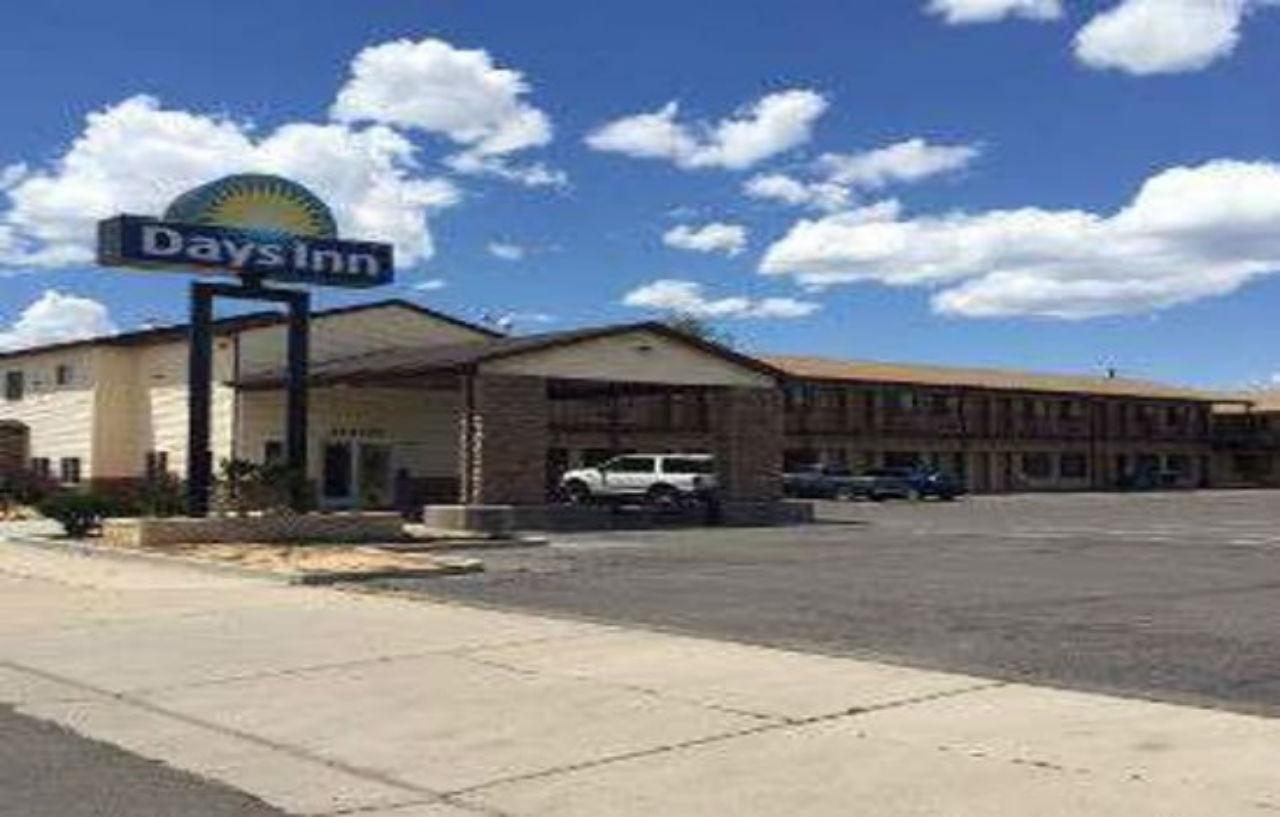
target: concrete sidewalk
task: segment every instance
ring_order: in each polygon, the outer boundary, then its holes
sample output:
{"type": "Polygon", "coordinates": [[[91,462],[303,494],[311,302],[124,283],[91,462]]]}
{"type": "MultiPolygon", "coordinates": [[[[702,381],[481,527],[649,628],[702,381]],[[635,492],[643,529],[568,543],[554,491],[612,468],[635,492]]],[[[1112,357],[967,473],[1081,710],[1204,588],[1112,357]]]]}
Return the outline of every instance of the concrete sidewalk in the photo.
{"type": "Polygon", "coordinates": [[[71,556],[0,543],[0,700],[29,715],[225,783],[296,814],[408,817],[481,814],[544,815],[1122,815],[1274,814],[1280,810],[1280,721],[527,615],[305,588],[71,556]]]}

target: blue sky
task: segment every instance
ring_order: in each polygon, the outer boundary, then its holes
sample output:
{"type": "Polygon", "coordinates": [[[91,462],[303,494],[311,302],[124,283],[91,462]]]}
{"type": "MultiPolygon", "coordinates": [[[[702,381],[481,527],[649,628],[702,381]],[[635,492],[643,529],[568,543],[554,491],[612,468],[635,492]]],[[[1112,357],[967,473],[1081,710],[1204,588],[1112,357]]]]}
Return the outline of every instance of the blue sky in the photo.
{"type": "MultiPolygon", "coordinates": [[[[888,0],[728,3],[644,3],[274,0],[165,4],[121,0],[20,5],[6,12],[0,93],[9,114],[1,131],[0,227],[1,343],[184,317],[186,276],[97,270],[83,258],[86,218],[160,202],[174,185],[259,164],[295,170],[336,205],[345,230],[393,240],[412,262],[380,296],[406,296],[466,317],[511,314],[521,332],[655,316],[672,306],[706,314],[750,351],[1082,371],[1114,365],[1127,374],[1210,385],[1265,382],[1278,374],[1280,235],[1279,8],[1263,0],[1224,0],[1212,19],[1195,18],[1197,0],[888,0]],[[838,201],[793,205],[746,191],[759,177],[786,178],[798,196],[835,191],[838,201]],[[440,85],[440,66],[458,59],[474,74],[440,85]],[[108,118],[97,134],[85,132],[92,111],[108,118]],[[663,236],[683,225],[687,240],[670,247],[663,236]],[[364,79],[353,79],[353,59],[368,57],[364,79]],[[374,201],[367,188],[385,183],[389,194],[374,201]]],[[[372,296],[327,289],[317,301],[330,306],[372,296]]]]}

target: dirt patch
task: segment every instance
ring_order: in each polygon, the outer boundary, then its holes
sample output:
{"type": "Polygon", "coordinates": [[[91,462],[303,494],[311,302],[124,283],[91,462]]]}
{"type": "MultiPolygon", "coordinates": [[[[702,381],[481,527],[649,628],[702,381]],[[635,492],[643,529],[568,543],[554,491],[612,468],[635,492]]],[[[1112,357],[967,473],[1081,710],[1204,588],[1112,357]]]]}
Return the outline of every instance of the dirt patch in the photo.
{"type": "Polygon", "coordinates": [[[394,572],[428,573],[433,572],[453,572],[479,566],[476,560],[450,558],[446,559],[413,553],[397,553],[368,546],[330,545],[291,545],[256,543],[231,544],[187,544],[145,549],[140,551],[232,565],[257,570],[291,574],[382,574],[394,572]]]}

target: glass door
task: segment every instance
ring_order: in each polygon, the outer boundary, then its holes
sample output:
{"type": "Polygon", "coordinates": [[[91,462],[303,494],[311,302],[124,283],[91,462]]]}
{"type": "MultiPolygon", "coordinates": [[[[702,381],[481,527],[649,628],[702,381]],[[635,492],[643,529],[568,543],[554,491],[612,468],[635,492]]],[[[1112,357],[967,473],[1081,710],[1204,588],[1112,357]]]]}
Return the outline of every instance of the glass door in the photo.
{"type": "Polygon", "coordinates": [[[322,499],[324,504],[330,506],[350,505],[354,500],[353,443],[349,441],[330,441],[325,444],[323,454],[322,489],[322,499]]]}
{"type": "Polygon", "coordinates": [[[362,508],[386,508],[392,504],[391,466],[391,445],[379,443],[359,443],[359,466],[357,478],[360,504],[362,508]]]}

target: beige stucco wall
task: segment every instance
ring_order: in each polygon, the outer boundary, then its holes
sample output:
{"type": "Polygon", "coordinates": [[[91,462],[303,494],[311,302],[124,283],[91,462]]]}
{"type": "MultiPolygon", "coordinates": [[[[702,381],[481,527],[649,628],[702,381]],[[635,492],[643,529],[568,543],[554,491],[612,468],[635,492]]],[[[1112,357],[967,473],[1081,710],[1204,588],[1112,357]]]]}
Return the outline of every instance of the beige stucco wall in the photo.
{"type": "Polygon", "coordinates": [[[144,431],[150,427],[146,394],[142,388],[143,374],[138,364],[141,350],[102,348],[96,350],[97,386],[95,396],[95,418],[93,426],[94,478],[133,476],[144,460],[148,438],[144,431]]]}
{"type": "Polygon", "coordinates": [[[524,375],[573,379],[702,385],[774,387],[773,378],[659,334],[640,330],[591,340],[508,359],[501,359],[482,365],[481,373],[524,375]]]}
{"type": "MultiPolygon", "coordinates": [[[[310,393],[308,471],[313,478],[319,478],[324,442],[330,439],[349,439],[391,444],[392,450],[392,473],[404,467],[414,477],[455,477],[458,472],[458,427],[459,395],[453,390],[435,391],[401,388],[334,388],[312,389],[310,393]]],[[[279,391],[245,393],[240,396],[237,416],[238,458],[262,461],[266,443],[271,440],[282,441],[284,437],[285,394],[279,391]]]]}
{"type": "MultiPolygon", "coordinates": [[[[187,384],[188,345],[183,342],[138,348],[130,351],[138,382],[138,409],[133,416],[104,421],[112,424],[112,438],[129,436],[133,442],[132,465],[119,475],[142,474],[146,452],[151,451],[167,452],[170,472],[181,475],[185,473],[188,423],[187,384]]],[[[211,447],[215,464],[231,454],[234,390],[226,385],[233,372],[234,340],[226,337],[214,339],[214,383],[211,398],[211,447]]]]}
{"type": "MultiPolygon", "coordinates": [[[[188,343],[180,341],[147,346],[85,347],[45,353],[37,352],[0,361],[0,373],[18,368],[26,372],[27,388],[22,401],[7,402],[0,397],[0,419],[18,420],[31,427],[31,457],[48,457],[55,476],[62,457],[80,457],[83,479],[140,476],[144,471],[147,452],[166,451],[170,471],[178,476],[186,472],[188,343]],[[74,382],[67,386],[53,386],[55,367],[63,362],[74,366],[74,382]]],[[[317,317],[311,326],[311,361],[321,361],[391,346],[433,345],[483,339],[483,334],[397,305],[384,308],[317,317]]],[[[214,340],[214,378],[211,415],[211,443],[215,463],[232,455],[238,399],[229,384],[239,371],[281,367],[287,355],[284,326],[255,329],[214,340]]],[[[397,425],[397,431],[420,447],[422,453],[408,455],[424,468],[453,472],[453,458],[443,467],[439,456],[456,458],[454,428],[448,420],[448,444],[433,439],[419,440],[397,425]]],[[[351,402],[355,422],[392,416],[384,395],[369,401],[360,396],[351,402]]],[[[318,408],[312,420],[316,433],[324,433],[326,416],[318,408]]],[[[447,411],[437,403],[424,410],[428,413],[447,411]]],[[[407,416],[417,417],[411,398],[407,416]]],[[[260,438],[252,450],[261,453],[260,438]]]]}
{"type": "Polygon", "coordinates": [[[26,424],[30,431],[30,456],[50,458],[52,476],[58,476],[60,460],[65,457],[80,457],[82,478],[89,479],[93,468],[93,433],[95,390],[95,377],[92,350],[85,348],[68,350],[25,355],[0,362],[0,420],[15,420],[26,424]],[[26,379],[23,400],[7,401],[3,394],[4,372],[22,370],[26,379]],[[73,366],[72,383],[62,386],[55,385],[55,370],[60,363],[73,366]]]}

